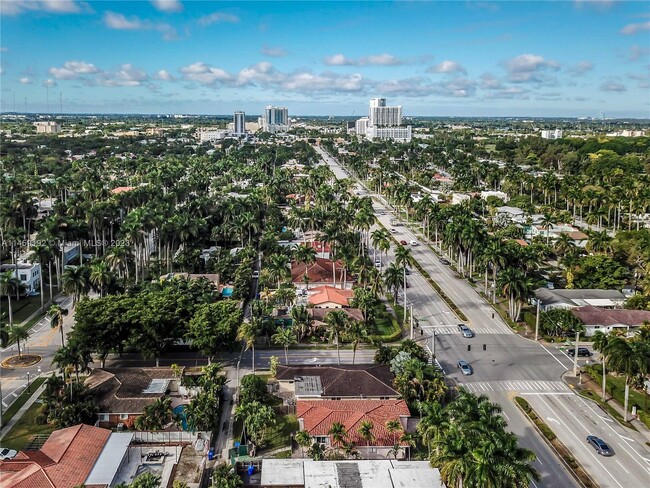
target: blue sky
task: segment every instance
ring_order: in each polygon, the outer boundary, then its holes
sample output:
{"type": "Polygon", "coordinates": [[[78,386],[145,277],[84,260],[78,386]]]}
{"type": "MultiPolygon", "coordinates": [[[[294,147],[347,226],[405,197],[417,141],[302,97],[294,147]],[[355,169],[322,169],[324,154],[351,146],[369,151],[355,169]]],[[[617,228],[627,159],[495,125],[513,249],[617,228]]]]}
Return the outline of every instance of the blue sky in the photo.
{"type": "Polygon", "coordinates": [[[109,2],[66,0],[3,0],[0,4],[1,110],[47,111],[59,113],[62,98],[64,112],[225,114],[241,109],[251,115],[259,114],[267,103],[286,105],[292,115],[361,115],[367,111],[368,98],[379,97],[403,106],[405,115],[458,116],[573,116],[650,117],[650,10],[647,2],[588,1],[528,2],[501,1],[243,2],[174,0],[109,2]]]}

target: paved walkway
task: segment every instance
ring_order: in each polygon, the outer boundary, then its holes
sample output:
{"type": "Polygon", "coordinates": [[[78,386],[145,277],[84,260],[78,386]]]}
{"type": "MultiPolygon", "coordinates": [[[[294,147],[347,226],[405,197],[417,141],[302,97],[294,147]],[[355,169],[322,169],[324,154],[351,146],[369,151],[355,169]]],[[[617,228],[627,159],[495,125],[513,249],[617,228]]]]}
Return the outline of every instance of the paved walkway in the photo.
{"type": "Polygon", "coordinates": [[[4,438],[4,437],[14,426],[22,417],[25,413],[33,404],[40,396],[43,392],[45,388],[45,383],[43,383],[38,389],[34,391],[29,399],[25,403],[13,416],[2,429],[0,432],[0,440],[4,438]]]}

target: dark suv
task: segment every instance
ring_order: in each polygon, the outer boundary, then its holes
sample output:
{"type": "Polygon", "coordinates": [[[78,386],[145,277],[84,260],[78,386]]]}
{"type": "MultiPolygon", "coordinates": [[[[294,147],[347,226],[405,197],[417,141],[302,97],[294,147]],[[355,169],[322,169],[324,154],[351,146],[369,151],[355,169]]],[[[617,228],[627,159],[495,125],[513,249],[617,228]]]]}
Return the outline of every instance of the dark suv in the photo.
{"type": "MultiPolygon", "coordinates": [[[[593,355],[593,353],[586,348],[584,347],[579,347],[578,350],[578,357],[589,357],[593,355]]],[[[575,350],[576,349],[572,348],[567,350],[567,354],[572,357],[575,355],[575,350]]]]}

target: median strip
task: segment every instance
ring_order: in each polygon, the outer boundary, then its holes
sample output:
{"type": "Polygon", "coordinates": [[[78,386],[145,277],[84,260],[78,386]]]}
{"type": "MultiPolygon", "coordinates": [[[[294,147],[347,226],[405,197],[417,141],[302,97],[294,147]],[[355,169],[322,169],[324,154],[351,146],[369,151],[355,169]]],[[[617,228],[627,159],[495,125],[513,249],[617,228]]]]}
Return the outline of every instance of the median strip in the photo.
{"type": "Polygon", "coordinates": [[[528,402],[528,401],[521,397],[517,396],[513,399],[520,409],[531,421],[536,429],[543,437],[580,485],[586,488],[598,488],[599,486],[588,473],[570,453],[568,449],[565,447],[552,430],[535,412],[528,402]]]}

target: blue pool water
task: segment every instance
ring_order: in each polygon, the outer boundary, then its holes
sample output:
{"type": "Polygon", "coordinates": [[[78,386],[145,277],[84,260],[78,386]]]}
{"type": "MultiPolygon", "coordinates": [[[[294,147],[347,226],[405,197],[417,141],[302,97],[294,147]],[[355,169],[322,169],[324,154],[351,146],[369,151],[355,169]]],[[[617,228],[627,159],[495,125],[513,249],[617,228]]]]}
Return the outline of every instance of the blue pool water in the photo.
{"type": "Polygon", "coordinates": [[[176,415],[180,417],[181,421],[182,429],[185,431],[189,430],[188,429],[187,424],[186,413],[185,415],[186,406],[184,405],[179,405],[175,407],[174,407],[173,411],[176,415]]]}
{"type": "Polygon", "coordinates": [[[222,291],[222,296],[224,297],[228,297],[232,296],[233,292],[233,288],[231,287],[224,287],[222,291]]]}

